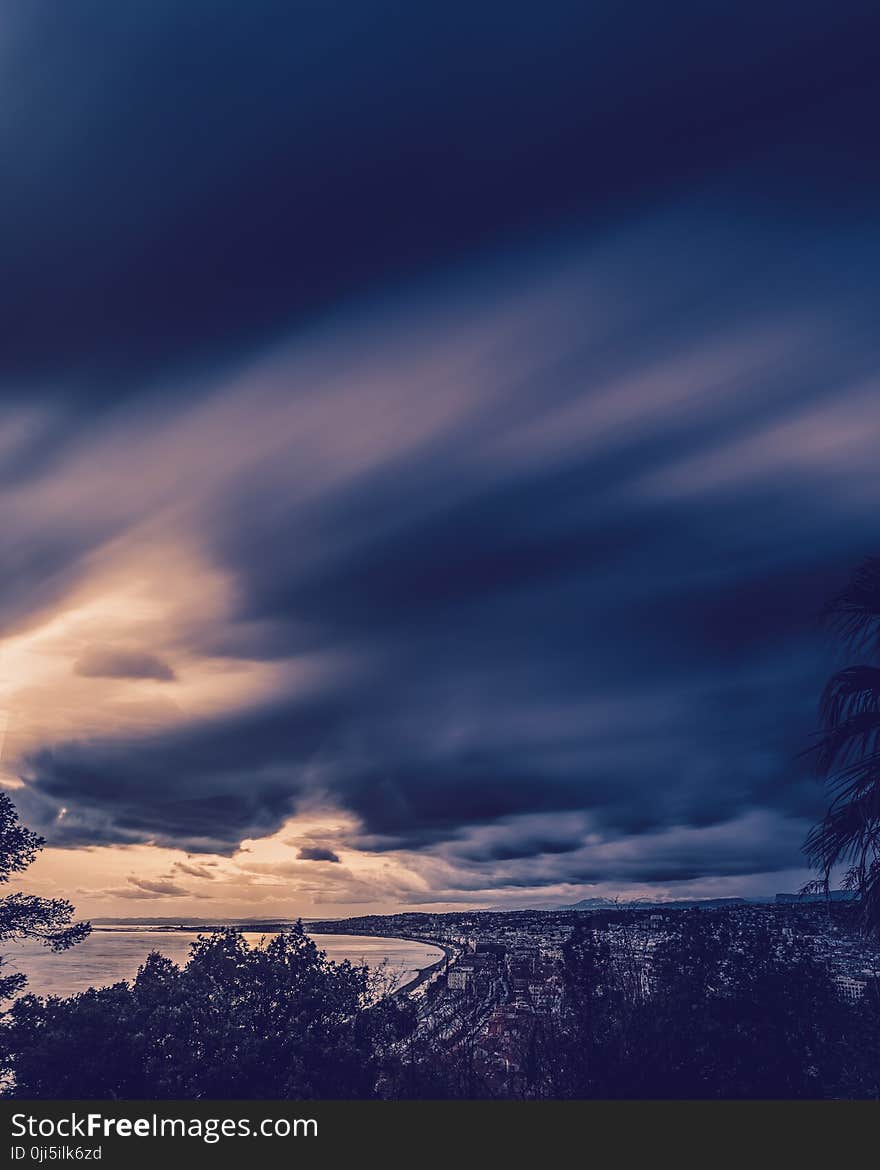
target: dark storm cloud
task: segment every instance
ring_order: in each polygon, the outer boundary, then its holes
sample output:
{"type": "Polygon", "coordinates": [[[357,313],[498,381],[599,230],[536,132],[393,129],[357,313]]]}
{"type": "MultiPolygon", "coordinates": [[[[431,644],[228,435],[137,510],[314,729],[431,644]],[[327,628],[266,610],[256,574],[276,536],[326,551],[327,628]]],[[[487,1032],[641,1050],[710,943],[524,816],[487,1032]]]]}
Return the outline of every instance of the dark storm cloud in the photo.
{"type": "Polygon", "coordinates": [[[243,838],[273,831],[291,812],[307,786],[301,775],[304,765],[321,744],[332,712],[318,709],[289,710],[285,708],[242,719],[237,717],[197,724],[182,731],[78,743],[43,749],[30,757],[26,774],[31,783],[17,801],[24,812],[39,824],[53,818],[58,805],[72,806],[70,814],[50,828],[53,840],[64,845],[152,840],[163,845],[183,845],[193,852],[231,852],[243,838]]]}
{"type": "Polygon", "coordinates": [[[321,862],[339,863],[341,858],[332,850],[326,847],[314,846],[305,846],[300,848],[297,854],[298,860],[321,862]]]}
{"type": "Polygon", "coordinates": [[[113,678],[150,679],[158,681],[172,681],[176,677],[173,669],[166,663],[154,655],[144,651],[95,646],[88,649],[73,665],[76,673],[85,677],[104,678],[113,678]]]}
{"type": "MultiPolygon", "coordinates": [[[[264,701],[138,733],[55,737],[23,761],[22,812],[59,846],[144,841],[228,853],[316,800],[354,813],[361,827],[343,845],[374,851],[420,851],[437,892],[601,882],[688,882],[792,868],[822,795],[800,759],[828,658],[814,624],[821,603],[876,540],[878,407],[875,287],[880,235],[866,214],[880,186],[865,124],[875,90],[871,6],[741,5],[730,19],[704,5],[516,8],[352,5],[345,11],[277,5],[169,7],[22,6],[10,31],[22,62],[39,45],[41,67],[12,78],[28,116],[5,122],[7,156],[22,160],[0,203],[16,230],[0,305],[9,329],[0,378],[23,415],[0,460],[9,566],[0,585],[0,611],[7,626],[48,607],[107,547],[140,546],[144,527],[197,533],[199,553],[233,585],[231,612],[175,631],[188,653],[265,664],[324,654],[343,664],[330,686],[309,688],[295,669],[264,701]],[[274,357],[251,365],[250,348],[271,337],[274,357]],[[359,292],[363,310],[337,304],[359,292]]],[[[165,658],[95,649],[79,657],[79,674],[170,679],[165,658]]],[[[300,859],[339,860],[321,844],[301,846],[300,859]]]]}
{"type": "Polygon", "coordinates": [[[13,159],[0,198],[4,225],[3,358],[0,374],[8,392],[30,395],[36,378],[66,397],[115,402],[156,370],[211,368],[239,349],[338,299],[529,229],[574,217],[591,222],[688,184],[716,169],[766,156],[765,192],[799,181],[806,198],[841,197],[849,206],[870,205],[863,183],[876,178],[876,154],[864,148],[876,78],[874,5],[813,3],[741,4],[727,13],[693,0],[676,6],[464,3],[293,5],[275,0],[246,5],[160,0],[145,7],[91,0],[69,7],[38,0],[12,6],[5,22],[1,137],[4,158],[13,159]],[[814,169],[816,148],[826,152],[826,166],[814,169]]]}

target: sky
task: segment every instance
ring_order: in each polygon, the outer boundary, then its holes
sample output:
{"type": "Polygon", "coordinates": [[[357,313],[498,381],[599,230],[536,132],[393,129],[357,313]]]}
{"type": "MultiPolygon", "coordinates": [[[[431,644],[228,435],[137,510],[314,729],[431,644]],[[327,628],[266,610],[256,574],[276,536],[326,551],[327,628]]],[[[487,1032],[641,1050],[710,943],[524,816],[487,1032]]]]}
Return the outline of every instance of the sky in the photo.
{"type": "Polygon", "coordinates": [[[14,888],[69,897],[85,916],[287,917],[571,902],[584,897],[717,897],[792,891],[807,879],[800,847],[824,800],[807,758],[822,681],[839,662],[816,616],[864,555],[877,551],[880,418],[876,275],[880,261],[877,16],[873,3],[476,3],[208,3],[6,0],[0,24],[0,146],[8,165],[0,191],[0,519],[0,780],[47,848],[14,888]]]}

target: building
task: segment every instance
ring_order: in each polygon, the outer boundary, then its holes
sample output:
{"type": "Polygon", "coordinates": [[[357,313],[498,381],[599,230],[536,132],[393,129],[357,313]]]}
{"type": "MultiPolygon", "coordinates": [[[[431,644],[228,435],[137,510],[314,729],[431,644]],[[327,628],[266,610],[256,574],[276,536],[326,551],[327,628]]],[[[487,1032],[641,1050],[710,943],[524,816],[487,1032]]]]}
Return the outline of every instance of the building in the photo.
{"type": "Polygon", "coordinates": [[[467,992],[470,987],[473,973],[471,969],[463,966],[459,964],[450,968],[447,977],[447,987],[450,991],[461,992],[467,992]]]}
{"type": "Polygon", "coordinates": [[[847,975],[837,975],[834,980],[841,995],[846,999],[850,1001],[855,1002],[861,999],[867,985],[866,981],[857,979],[847,975]]]}

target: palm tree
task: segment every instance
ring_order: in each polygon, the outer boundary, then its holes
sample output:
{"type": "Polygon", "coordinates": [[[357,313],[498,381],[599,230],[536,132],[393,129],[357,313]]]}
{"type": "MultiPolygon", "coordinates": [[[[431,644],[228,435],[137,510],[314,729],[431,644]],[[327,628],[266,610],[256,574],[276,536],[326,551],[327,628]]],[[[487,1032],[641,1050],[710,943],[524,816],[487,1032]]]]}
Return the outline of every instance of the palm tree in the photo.
{"type": "Polygon", "coordinates": [[[864,660],[835,673],[826,684],[820,704],[821,738],[813,750],[830,799],[824,819],[811,830],[804,847],[808,860],[821,876],[814,886],[827,892],[832,871],[845,866],[844,887],[858,893],[867,930],[880,934],[880,664],[880,556],[863,561],[848,586],[828,603],[824,615],[831,630],[838,636],[846,650],[864,660]]]}

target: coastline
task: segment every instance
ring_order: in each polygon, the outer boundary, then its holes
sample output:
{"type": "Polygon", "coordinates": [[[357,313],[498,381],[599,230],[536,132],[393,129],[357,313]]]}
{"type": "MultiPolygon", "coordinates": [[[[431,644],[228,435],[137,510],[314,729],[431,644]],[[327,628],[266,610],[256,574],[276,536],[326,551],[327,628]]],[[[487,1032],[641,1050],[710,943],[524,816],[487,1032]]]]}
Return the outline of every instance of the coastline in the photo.
{"type": "MultiPolygon", "coordinates": [[[[439,969],[447,964],[454,957],[455,949],[447,944],[432,943],[426,945],[438,946],[443,952],[442,957],[426,967],[420,969],[417,975],[407,983],[393,992],[394,996],[408,994],[414,991],[425,982],[429,982],[435,975],[439,974],[439,969]]],[[[406,940],[410,941],[425,941],[423,940],[406,940]]]]}
{"type": "MultiPolygon", "coordinates": [[[[432,940],[397,934],[387,934],[364,933],[361,937],[370,938],[382,938],[417,943],[438,948],[443,952],[440,958],[422,968],[418,969],[416,975],[406,983],[394,990],[390,995],[398,996],[409,994],[436,975],[441,967],[450,961],[455,955],[455,948],[448,944],[432,940]]],[[[331,934],[336,932],[307,932],[310,936],[317,939],[322,933],[331,934]]],[[[353,934],[347,931],[342,933],[353,934]]]]}
{"type": "MultiPolygon", "coordinates": [[[[118,981],[131,981],[150,950],[157,950],[181,966],[189,958],[189,945],[197,935],[208,936],[223,928],[217,924],[192,925],[180,923],[173,926],[153,924],[97,927],[82,953],[76,952],[73,965],[57,964],[38,946],[15,948],[15,968],[27,976],[35,993],[66,998],[94,987],[109,986],[118,981]]],[[[441,971],[452,954],[450,949],[430,939],[392,932],[351,932],[325,929],[310,935],[320,950],[329,946],[335,962],[347,957],[353,962],[360,962],[358,940],[363,940],[372,957],[371,965],[376,969],[384,953],[388,958],[390,974],[402,982],[388,994],[398,996],[415,992],[441,971]],[[438,951],[433,960],[423,952],[430,949],[438,951]],[[423,949],[415,954],[416,944],[423,949]],[[388,944],[388,949],[383,951],[381,944],[388,944]]],[[[255,931],[249,922],[247,933],[257,937],[270,935],[287,925],[279,923],[274,932],[264,923],[255,931]]]]}

